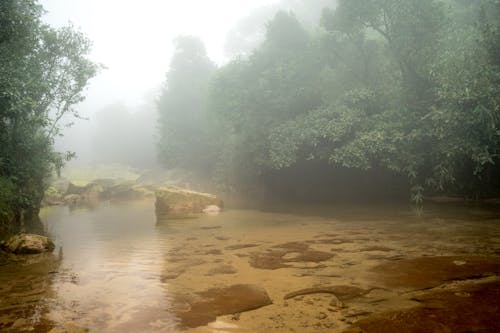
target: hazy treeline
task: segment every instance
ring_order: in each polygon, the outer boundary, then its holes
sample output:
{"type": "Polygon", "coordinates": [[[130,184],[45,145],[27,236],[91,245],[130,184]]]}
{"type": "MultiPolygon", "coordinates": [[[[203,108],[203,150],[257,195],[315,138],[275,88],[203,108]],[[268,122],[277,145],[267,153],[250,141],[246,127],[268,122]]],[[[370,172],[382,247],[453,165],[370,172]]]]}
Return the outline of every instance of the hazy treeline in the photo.
{"type": "Polygon", "coordinates": [[[157,112],[153,96],[147,96],[147,100],[140,104],[132,107],[120,102],[113,103],[102,108],[90,115],[87,120],[80,121],[70,128],[65,130],[64,137],[56,141],[56,150],[70,150],[76,152],[76,157],[67,164],[68,169],[86,167],[94,165],[118,164],[140,169],[148,169],[157,166],[156,141],[157,112]]]}
{"type": "Polygon", "coordinates": [[[42,8],[34,1],[1,0],[0,5],[0,233],[5,226],[21,220],[23,216],[37,212],[46,184],[47,179],[53,171],[57,171],[72,154],[56,153],[53,148],[53,140],[60,133],[59,120],[69,114],[79,117],[72,106],[83,100],[82,90],[99,69],[97,65],[86,59],[90,43],[83,35],[70,27],[54,29],[41,22],[42,8]]]}
{"type": "Polygon", "coordinates": [[[298,18],[302,13],[280,11],[265,26],[265,39],[253,51],[234,58],[230,63],[218,68],[209,60],[201,40],[193,37],[179,37],[176,41],[176,50],[159,105],[160,117],[160,156],[164,166],[186,168],[228,189],[250,191],[275,184],[285,174],[286,189],[305,185],[296,179],[313,175],[323,189],[347,177],[353,180],[346,185],[352,187],[362,181],[366,187],[375,184],[377,179],[391,179],[402,184],[414,202],[421,202],[425,193],[439,193],[479,197],[497,195],[500,184],[499,154],[500,150],[500,63],[500,2],[496,0],[466,1],[456,0],[339,0],[323,10],[317,26],[305,28],[298,18]]]}

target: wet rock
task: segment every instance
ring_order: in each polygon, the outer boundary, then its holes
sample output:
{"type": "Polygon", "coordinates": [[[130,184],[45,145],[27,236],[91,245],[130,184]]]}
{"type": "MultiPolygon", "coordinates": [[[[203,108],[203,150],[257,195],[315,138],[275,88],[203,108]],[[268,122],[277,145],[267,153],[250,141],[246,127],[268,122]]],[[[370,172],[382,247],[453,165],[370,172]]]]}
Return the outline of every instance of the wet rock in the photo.
{"type": "Polygon", "coordinates": [[[206,251],[205,254],[210,255],[221,255],[222,253],[222,251],[218,249],[213,249],[206,251]]]}
{"type": "Polygon", "coordinates": [[[290,267],[290,266],[285,264],[282,256],[285,255],[281,252],[266,252],[262,253],[253,253],[250,255],[249,264],[255,268],[271,270],[290,267]]]}
{"type": "Polygon", "coordinates": [[[309,249],[310,245],[305,242],[289,242],[281,244],[280,244],[273,246],[273,248],[284,249],[287,253],[292,252],[302,252],[308,249],[309,249]]]}
{"type": "Polygon", "coordinates": [[[339,298],[335,296],[335,297],[331,298],[333,299],[329,302],[329,305],[334,307],[339,308],[341,309],[346,307],[346,306],[339,298]]]}
{"type": "Polygon", "coordinates": [[[61,327],[56,327],[50,330],[48,333],[85,333],[90,331],[86,328],[75,325],[71,323],[68,323],[61,327]]]}
{"type": "Polygon", "coordinates": [[[368,246],[358,250],[361,252],[368,252],[375,251],[388,252],[393,250],[393,249],[388,247],[382,246],[368,246]]]}
{"type": "Polygon", "coordinates": [[[331,259],[334,255],[334,254],[328,252],[308,250],[292,257],[286,258],[284,259],[288,262],[312,262],[316,263],[324,261],[331,259]]]}
{"type": "Polygon", "coordinates": [[[256,247],[260,245],[256,244],[236,244],[234,245],[226,246],[225,249],[228,250],[236,250],[246,248],[256,247]]]}
{"type": "Polygon", "coordinates": [[[200,227],[200,229],[205,230],[210,230],[219,229],[222,227],[220,226],[204,226],[200,227]]]}
{"type": "Polygon", "coordinates": [[[204,213],[208,215],[216,215],[220,213],[221,212],[221,208],[219,206],[215,205],[208,205],[201,211],[204,213]]]}
{"type": "Polygon", "coordinates": [[[207,274],[208,275],[227,274],[233,274],[237,273],[237,269],[230,265],[220,265],[211,269],[207,274]]]}
{"type": "Polygon", "coordinates": [[[323,320],[327,318],[328,317],[326,313],[322,312],[320,312],[317,316],[316,318],[320,320],[323,320]]]}
{"type": "Polygon", "coordinates": [[[335,295],[337,299],[343,301],[362,296],[366,294],[372,290],[367,290],[352,286],[342,285],[337,285],[335,286],[321,286],[303,289],[288,293],[284,297],[284,299],[296,298],[298,296],[302,296],[307,295],[324,293],[331,294],[335,295]]]}
{"type": "Polygon", "coordinates": [[[500,282],[496,282],[473,285],[466,287],[462,287],[461,291],[471,295],[467,297],[458,296],[452,291],[432,291],[419,299],[422,305],[406,310],[387,312],[370,316],[355,323],[353,329],[347,332],[364,332],[368,333],[403,332],[413,333],[422,332],[500,332],[500,323],[498,316],[500,305],[500,282]]]}
{"type": "Polygon", "coordinates": [[[211,194],[198,192],[182,189],[175,187],[162,187],[164,188],[157,189],[155,193],[156,197],[156,213],[158,217],[176,218],[193,217],[199,216],[208,205],[215,205],[219,207],[223,207],[222,201],[216,196],[211,194]]]}
{"type": "Polygon", "coordinates": [[[336,238],[332,239],[323,239],[315,240],[314,243],[321,244],[332,244],[336,245],[348,243],[354,243],[355,241],[351,239],[341,239],[336,238]]]}
{"type": "Polygon", "coordinates": [[[51,240],[44,236],[33,234],[20,234],[12,237],[4,243],[2,244],[2,248],[8,252],[19,254],[34,254],[53,251],[55,247],[54,243],[51,240]]]}
{"type": "Polygon", "coordinates": [[[192,328],[205,325],[215,320],[217,316],[239,313],[256,309],[268,305],[273,304],[265,289],[256,285],[238,284],[223,288],[213,288],[196,294],[201,299],[197,301],[190,301],[189,311],[183,312],[178,312],[177,315],[180,320],[180,325],[185,328],[192,328]]]}
{"type": "Polygon", "coordinates": [[[168,280],[175,279],[186,272],[186,271],[192,267],[202,265],[206,263],[206,261],[202,259],[194,259],[188,260],[184,258],[178,260],[175,258],[169,258],[168,262],[172,263],[179,262],[184,262],[181,264],[176,266],[170,267],[161,275],[160,280],[165,283],[168,280]]]}
{"type": "Polygon", "coordinates": [[[417,289],[423,289],[435,287],[452,280],[462,280],[470,278],[476,278],[496,274],[500,274],[500,262],[497,257],[459,256],[441,256],[439,257],[425,257],[387,262],[377,266],[371,270],[374,275],[372,278],[378,283],[388,288],[417,289]]]}
{"type": "Polygon", "coordinates": [[[328,252],[309,250],[310,244],[306,242],[289,242],[273,246],[265,252],[257,253],[252,253],[250,257],[249,263],[252,267],[262,269],[268,269],[272,270],[281,268],[292,267],[287,263],[298,262],[311,262],[318,263],[332,258],[335,254],[328,252]]]}

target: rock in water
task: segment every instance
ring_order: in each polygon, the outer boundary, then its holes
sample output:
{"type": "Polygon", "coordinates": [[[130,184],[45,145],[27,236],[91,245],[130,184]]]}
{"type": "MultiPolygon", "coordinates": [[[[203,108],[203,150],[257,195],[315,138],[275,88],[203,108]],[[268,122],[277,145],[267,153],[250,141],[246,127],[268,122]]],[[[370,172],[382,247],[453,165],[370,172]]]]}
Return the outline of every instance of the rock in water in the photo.
{"type": "Polygon", "coordinates": [[[223,206],[223,202],[215,195],[187,190],[175,187],[163,187],[155,191],[156,199],[156,213],[157,217],[183,218],[192,217],[196,217],[209,207],[211,211],[215,205],[220,210],[223,206]]]}
{"type": "Polygon", "coordinates": [[[220,213],[221,209],[219,206],[215,205],[207,205],[203,210],[204,213],[210,215],[216,215],[220,213]]]}
{"type": "Polygon", "coordinates": [[[193,328],[206,325],[210,322],[215,321],[217,316],[239,313],[256,309],[273,303],[265,289],[256,285],[242,284],[238,284],[223,288],[214,288],[197,293],[200,300],[189,302],[189,310],[185,312],[178,312],[177,315],[183,328],[193,328]]]}
{"type": "Polygon", "coordinates": [[[17,254],[34,254],[53,251],[55,247],[54,243],[51,240],[44,236],[33,234],[20,234],[12,237],[6,242],[2,246],[6,251],[11,252],[17,254]]]}

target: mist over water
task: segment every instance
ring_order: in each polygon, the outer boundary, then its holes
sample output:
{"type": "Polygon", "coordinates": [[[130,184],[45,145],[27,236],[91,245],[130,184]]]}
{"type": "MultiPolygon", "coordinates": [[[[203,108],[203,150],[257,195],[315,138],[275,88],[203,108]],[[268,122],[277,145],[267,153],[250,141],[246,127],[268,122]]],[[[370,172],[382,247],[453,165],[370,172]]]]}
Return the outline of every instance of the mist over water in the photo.
{"type": "Polygon", "coordinates": [[[1,0],[0,5],[0,331],[53,333],[110,332],[180,332],[191,333],[302,332],[365,333],[388,332],[500,332],[500,261],[500,2],[489,0],[319,0],[197,1],[1,0]]]}

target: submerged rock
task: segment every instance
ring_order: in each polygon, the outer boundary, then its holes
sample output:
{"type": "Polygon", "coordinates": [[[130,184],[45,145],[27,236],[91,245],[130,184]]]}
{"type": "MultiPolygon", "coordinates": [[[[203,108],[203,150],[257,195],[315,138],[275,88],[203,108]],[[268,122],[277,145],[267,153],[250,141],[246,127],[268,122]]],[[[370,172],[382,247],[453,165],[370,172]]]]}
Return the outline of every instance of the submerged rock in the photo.
{"type": "Polygon", "coordinates": [[[44,236],[33,234],[20,234],[12,237],[4,243],[2,244],[2,248],[8,252],[19,254],[34,254],[53,251],[55,247],[54,243],[51,240],[44,236]]]}
{"type": "Polygon", "coordinates": [[[460,280],[500,274],[500,262],[497,257],[463,256],[441,256],[437,257],[422,257],[410,259],[386,262],[372,268],[371,271],[375,274],[372,279],[385,287],[393,289],[407,289],[411,290],[431,288],[436,287],[446,282],[454,280],[460,280]]]}
{"type": "Polygon", "coordinates": [[[250,254],[249,264],[254,268],[271,270],[292,267],[288,264],[302,262],[317,263],[329,260],[334,257],[334,253],[313,250],[309,249],[310,245],[306,242],[290,242],[276,245],[264,252],[255,252],[250,254]]]}
{"type": "Polygon", "coordinates": [[[232,314],[253,310],[268,305],[273,304],[265,289],[256,285],[240,284],[224,288],[213,288],[196,294],[202,300],[189,302],[189,311],[177,313],[183,327],[192,328],[205,325],[216,320],[217,316],[232,314]]]}
{"type": "Polygon", "coordinates": [[[220,209],[223,207],[223,202],[215,195],[187,190],[175,187],[163,187],[155,191],[156,199],[156,213],[157,217],[171,217],[175,218],[192,217],[196,217],[209,207],[216,206],[220,209]]]}
{"type": "Polygon", "coordinates": [[[344,285],[337,285],[335,286],[321,286],[303,289],[288,293],[284,297],[285,300],[299,296],[324,293],[331,294],[335,295],[339,300],[343,301],[362,296],[368,293],[372,289],[368,290],[362,289],[354,286],[344,285]]]}
{"type": "Polygon", "coordinates": [[[500,323],[498,316],[500,305],[500,283],[497,281],[489,283],[465,286],[455,290],[432,290],[417,299],[420,305],[410,309],[386,312],[372,315],[367,318],[359,320],[347,333],[367,332],[374,333],[397,332],[417,333],[422,332],[500,332],[500,323]]]}

